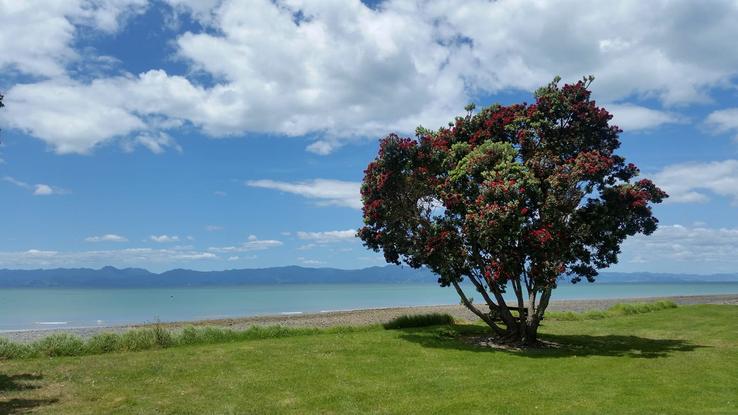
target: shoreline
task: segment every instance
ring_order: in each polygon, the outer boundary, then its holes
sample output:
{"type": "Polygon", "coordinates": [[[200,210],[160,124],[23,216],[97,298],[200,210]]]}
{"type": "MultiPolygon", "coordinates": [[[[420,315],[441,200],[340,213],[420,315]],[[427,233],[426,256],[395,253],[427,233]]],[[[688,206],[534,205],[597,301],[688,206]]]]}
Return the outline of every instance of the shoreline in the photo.
{"type": "MultiPolygon", "coordinates": [[[[190,321],[163,322],[158,324],[168,329],[178,330],[187,326],[214,326],[238,330],[242,330],[252,326],[282,325],[288,327],[314,327],[323,328],[335,326],[358,326],[384,323],[403,314],[448,313],[456,319],[474,321],[479,318],[462,305],[454,304],[400,307],[389,307],[343,310],[327,310],[319,312],[299,312],[190,321]]],[[[717,295],[670,296],[600,299],[552,300],[547,311],[568,311],[579,312],[606,309],[618,303],[650,302],[664,300],[673,301],[679,305],[702,304],[717,304],[738,305],[738,294],[717,295]]],[[[83,327],[55,327],[12,330],[0,332],[0,337],[19,343],[29,343],[57,333],[68,333],[85,339],[104,332],[120,333],[137,328],[150,327],[157,323],[138,323],[127,325],[95,326],[83,327]]]]}

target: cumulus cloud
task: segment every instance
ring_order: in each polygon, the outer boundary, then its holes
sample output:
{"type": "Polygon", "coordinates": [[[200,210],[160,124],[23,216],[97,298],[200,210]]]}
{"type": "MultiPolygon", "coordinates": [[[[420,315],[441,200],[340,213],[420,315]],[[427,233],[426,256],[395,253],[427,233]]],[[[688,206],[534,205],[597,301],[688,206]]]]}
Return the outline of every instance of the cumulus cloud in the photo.
{"type": "Polygon", "coordinates": [[[127,249],[68,252],[32,249],[14,252],[0,251],[0,267],[7,268],[38,268],[61,267],[98,266],[104,265],[125,266],[139,266],[143,264],[159,265],[164,264],[178,264],[182,262],[209,260],[216,260],[220,258],[212,252],[205,252],[188,249],[163,249],[141,248],[131,248],[127,249]]]}
{"type": "Polygon", "coordinates": [[[711,194],[730,198],[734,204],[738,204],[738,160],[725,160],[723,161],[679,164],[666,167],[662,170],[653,175],[654,182],[664,189],[669,195],[667,202],[674,203],[703,203],[709,201],[711,194]]]}
{"type": "Polygon", "coordinates": [[[618,126],[626,132],[631,131],[655,128],[664,124],[682,122],[682,117],[671,112],[652,109],[641,106],[630,104],[611,104],[605,106],[613,115],[612,123],[618,126]]]}
{"type": "Polygon", "coordinates": [[[709,114],[706,120],[707,124],[713,128],[719,133],[731,133],[736,134],[735,139],[738,142],[738,108],[729,108],[715,111],[709,114]]]}
{"type": "Polygon", "coordinates": [[[263,240],[259,239],[254,235],[250,235],[247,239],[247,241],[237,245],[218,247],[209,247],[207,251],[218,253],[225,253],[230,254],[243,252],[258,251],[275,248],[284,245],[280,240],[263,240]]]}
{"type": "Polygon", "coordinates": [[[312,241],[323,244],[326,243],[338,242],[353,241],[356,237],[356,229],[349,229],[345,230],[328,231],[316,232],[311,232],[297,231],[297,237],[302,240],[312,241]]]}
{"type": "Polygon", "coordinates": [[[738,228],[713,228],[702,226],[687,226],[677,224],[661,226],[650,236],[638,235],[627,240],[623,246],[623,251],[632,255],[634,262],[658,263],[668,261],[724,264],[729,263],[738,263],[738,228]]]}
{"type": "Polygon", "coordinates": [[[32,75],[43,76],[60,76],[65,74],[68,63],[81,57],[73,47],[75,36],[81,26],[109,33],[117,32],[124,17],[142,12],[146,8],[147,0],[71,0],[57,1],[35,0],[2,0],[0,4],[0,48],[3,52],[0,56],[0,70],[4,71],[8,69],[32,75]]]}
{"type": "Polygon", "coordinates": [[[186,109],[201,99],[202,91],[191,84],[185,78],[168,76],[162,71],[149,71],[137,77],[117,77],[100,79],[87,83],[66,79],[53,79],[35,83],[14,85],[8,92],[6,100],[7,110],[2,115],[6,124],[39,138],[48,144],[58,153],[88,153],[101,144],[136,133],[129,141],[123,143],[125,148],[130,149],[136,145],[143,145],[157,154],[167,147],[179,148],[171,137],[157,129],[172,126],[171,121],[186,117],[193,121],[197,120],[196,109],[186,109]],[[162,123],[162,117],[171,123],[162,123]]]}
{"type": "Polygon", "coordinates": [[[326,262],[320,260],[310,259],[303,257],[299,257],[297,258],[303,265],[312,266],[318,266],[326,264],[326,262]]]}
{"type": "Polygon", "coordinates": [[[164,234],[160,235],[152,235],[148,238],[152,241],[158,243],[169,243],[176,242],[180,241],[180,240],[179,236],[175,235],[169,235],[164,234]]]}
{"type": "Polygon", "coordinates": [[[84,239],[87,242],[126,242],[129,240],[122,236],[115,234],[103,234],[105,235],[94,236],[90,236],[84,239]]]}
{"type": "Polygon", "coordinates": [[[315,154],[329,154],[351,140],[380,136],[392,131],[409,134],[419,123],[434,129],[457,114],[475,96],[509,90],[530,90],[547,82],[557,73],[569,82],[590,73],[598,77],[593,86],[598,100],[612,103],[616,119],[627,130],[650,128],[682,120],[672,109],[642,107],[626,102],[634,97],[652,99],[663,107],[709,101],[711,89],[734,87],[738,68],[738,50],[729,42],[738,36],[738,4],[727,0],[714,2],[708,7],[698,2],[618,2],[583,8],[564,1],[528,2],[473,0],[462,2],[410,2],[388,0],[373,8],[357,0],[335,2],[313,1],[226,0],[216,1],[167,0],[177,13],[189,13],[202,27],[175,36],[178,57],[191,66],[185,77],[154,69],[141,74],[103,77],[87,82],[71,79],[66,64],[78,54],[71,46],[80,24],[108,32],[118,30],[122,16],[135,14],[145,6],[144,0],[71,1],[49,7],[10,5],[2,23],[8,39],[24,39],[17,53],[4,53],[0,66],[19,67],[48,78],[32,84],[15,85],[7,92],[8,109],[3,122],[43,140],[59,153],[84,153],[113,140],[128,138],[124,143],[142,145],[157,153],[177,146],[166,132],[188,123],[215,137],[261,133],[295,136],[316,134],[321,138],[306,147],[315,154]],[[192,74],[205,73],[216,82],[202,86],[192,74]],[[34,30],[34,35],[24,35],[14,30],[34,30]],[[42,13],[37,22],[30,11],[42,13]],[[578,30],[569,30],[574,21],[578,30]]]}
{"type": "Polygon", "coordinates": [[[307,198],[316,200],[319,205],[343,206],[356,209],[360,209],[362,205],[360,197],[360,183],[356,182],[343,181],[328,179],[315,179],[306,181],[294,182],[284,182],[265,179],[260,180],[250,180],[246,182],[246,186],[261,188],[272,189],[294,194],[307,198]]]}
{"type": "Polygon", "coordinates": [[[25,189],[29,190],[35,196],[44,196],[65,194],[67,192],[65,190],[57,187],[53,187],[47,184],[30,184],[20,180],[18,180],[10,176],[6,176],[1,179],[16,186],[25,189]]]}

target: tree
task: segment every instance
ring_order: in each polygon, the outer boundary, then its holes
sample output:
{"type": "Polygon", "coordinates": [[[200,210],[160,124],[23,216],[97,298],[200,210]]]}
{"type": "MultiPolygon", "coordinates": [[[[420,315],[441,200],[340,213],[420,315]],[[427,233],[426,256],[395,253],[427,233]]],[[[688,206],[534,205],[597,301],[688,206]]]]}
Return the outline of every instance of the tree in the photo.
{"type": "Polygon", "coordinates": [[[650,234],[656,230],[658,221],[652,214],[651,206],[668,196],[648,179],[635,180],[639,169],[614,152],[620,146],[618,126],[609,125],[612,116],[590,98],[591,77],[559,87],[559,78],[535,92],[535,104],[493,105],[473,115],[474,105],[466,106],[467,114],[435,132],[418,126],[415,140],[391,134],[380,141],[378,156],[367,167],[361,189],[365,224],[357,233],[367,247],[383,253],[387,262],[418,267],[425,266],[438,275],[440,286],[454,286],[463,304],[492,328],[500,341],[531,344],[537,342],[537,332],[552,293],[561,277],[593,282],[599,270],[615,263],[624,239],[637,233],[650,234]],[[471,282],[489,310],[485,312],[466,295],[460,284],[464,278],[471,282]],[[509,304],[503,295],[511,289],[516,299],[509,304]]]}

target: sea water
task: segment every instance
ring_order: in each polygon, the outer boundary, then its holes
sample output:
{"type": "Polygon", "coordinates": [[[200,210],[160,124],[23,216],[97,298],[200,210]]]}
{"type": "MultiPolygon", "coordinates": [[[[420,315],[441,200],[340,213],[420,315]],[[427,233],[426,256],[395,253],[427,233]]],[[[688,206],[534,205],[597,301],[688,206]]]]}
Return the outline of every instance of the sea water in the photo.
{"type": "MultiPolygon", "coordinates": [[[[455,304],[460,301],[454,289],[429,283],[417,284],[308,284],[246,285],[233,287],[129,289],[0,289],[0,331],[50,328],[102,326],[159,321],[179,321],[262,315],[289,314],[370,308],[447,304],[455,304]]],[[[656,284],[644,283],[622,284],[585,283],[560,286],[554,293],[554,299],[597,299],[687,295],[738,294],[738,282],[732,283],[670,283],[656,284]]],[[[470,297],[476,297],[472,291],[468,289],[470,297]]]]}

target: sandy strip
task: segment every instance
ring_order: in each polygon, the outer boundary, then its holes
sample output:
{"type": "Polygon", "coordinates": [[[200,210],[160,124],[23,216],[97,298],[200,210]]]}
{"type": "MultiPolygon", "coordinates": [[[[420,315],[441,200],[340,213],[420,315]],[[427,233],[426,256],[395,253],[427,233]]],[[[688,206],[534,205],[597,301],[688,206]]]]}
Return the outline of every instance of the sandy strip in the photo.
{"type": "MultiPolygon", "coordinates": [[[[321,327],[376,324],[385,322],[404,314],[447,313],[460,320],[477,320],[477,317],[461,305],[438,305],[432,306],[402,307],[328,312],[285,315],[258,316],[238,318],[183,322],[165,323],[164,326],[171,329],[176,329],[191,325],[198,326],[215,326],[240,330],[256,325],[279,325],[291,327],[321,327]]],[[[698,304],[723,304],[738,305],[738,295],[716,295],[653,297],[618,299],[567,300],[551,301],[549,311],[583,311],[605,309],[617,303],[649,302],[661,300],[669,300],[681,305],[698,304]]],[[[102,332],[122,332],[147,325],[78,328],[57,328],[42,330],[13,331],[0,333],[1,336],[17,342],[31,342],[55,333],[65,332],[86,338],[102,332]]]]}

